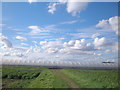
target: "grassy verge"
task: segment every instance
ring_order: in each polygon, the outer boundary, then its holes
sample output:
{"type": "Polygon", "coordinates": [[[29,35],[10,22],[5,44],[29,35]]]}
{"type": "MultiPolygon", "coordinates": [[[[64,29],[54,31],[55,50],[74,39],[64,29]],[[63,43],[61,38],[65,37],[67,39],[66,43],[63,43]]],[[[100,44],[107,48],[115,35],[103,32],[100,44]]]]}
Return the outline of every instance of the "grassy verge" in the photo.
{"type": "Polygon", "coordinates": [[[48,69],[44,70],[39,76],[39,77],[36,78],[27,88],[69,88],[69,86],[65,83],[67,82],[65,82],[58,77],[51,71],[48,69]]]}
{"type": "Polygon", "coordinates": [[[53,72],[54,76],[53,88],[72,88],[65,82],[67,81],[62,80],[57,74],[53,72]]]}
{"type": "Polygon", "coordinates": [[[42,75],[40,75],[33,81],[32,81],[30,85],[29,84],[27,88],[52,88],[52,85],[54,77],[52,73],[48,70],[47,69],[45,70],[40,74],[42,75]]]}
{"type": "Polygon", "coordinates": [[[71,69],[64,69],[60,71],[62,72],[75,82],[79,85],[80,88],[114,88],[118,87],[118,78],[117,74],[118,76],[118,71],[116,70],[87,70],[71,69]]]}

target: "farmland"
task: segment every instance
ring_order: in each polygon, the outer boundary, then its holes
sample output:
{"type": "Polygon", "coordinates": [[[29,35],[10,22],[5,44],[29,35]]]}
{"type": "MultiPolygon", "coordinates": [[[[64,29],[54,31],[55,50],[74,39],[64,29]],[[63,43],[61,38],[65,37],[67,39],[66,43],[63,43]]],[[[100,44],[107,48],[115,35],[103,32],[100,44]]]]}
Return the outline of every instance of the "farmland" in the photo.
{"type": "Polygon", "coordinates": [[[52,69],[39,67],[25,66],[3,66],[2,69],[2,87],[5,88],[118,88],[118,71],[116,70],[90,70],[72,69],[52,69]]]}

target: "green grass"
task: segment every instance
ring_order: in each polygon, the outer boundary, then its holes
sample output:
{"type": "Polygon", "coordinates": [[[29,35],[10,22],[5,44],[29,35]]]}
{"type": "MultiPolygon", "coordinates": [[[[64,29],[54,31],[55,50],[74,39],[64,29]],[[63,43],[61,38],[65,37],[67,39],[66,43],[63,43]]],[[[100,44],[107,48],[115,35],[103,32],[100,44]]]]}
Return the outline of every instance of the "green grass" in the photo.
{"type": "MultiPolygon", "coordinates": [[[[2,69],[3,88],[68,88],[72,87],[68,85],[69,84],[65,82],[67,81],[62,80],[57,73],[52,70],[47,68],[24,66],[3,66],[2,69]]],[[[118,71],[116,70],[89,70],[71,69],[59,69],[58,72],[60,72],[64,73],[66,77],[68,77],[72,81],[77,84],[80,88],[114,88],[118,87],[118,79],[117,74],[118,76],[118,71]]]]}
{"type": "Polygon", "coordinates": [[[54,77],[53,88],[70,88],[70,86],[63,80],[59,77],[55,75],[54,77]]]}
{"type": "Polygon", "coordinates": [[[2,74],[3,82],[4,86],[2,87],[7,88],[69,88],[69,87],[66,82],[61,79],[57,76],[50,70],[46,68],[35,67],[31,67],[15,66],[3,66],[3,76],[2,74]],[[39,73],[39,77],[38,75],[39,73]]]}
{"type": "Polygon", "coordinates": [[[87,70],[71,69],[64,69],[60,71],[62,72],[76,83],[78,84],[80,88],[117,88],[118,86],[118,78],[117,74],[118,76],[118,71],[116,70],[87,70]]]}
{"type": "Polygon", "coordinates": [[[37,78],[32,82],[31,83],[28,87],[29,88],[52,88],[52,83],[54,79],[54,77],[52,73],[48,70],[47,69],[45,70],[41,73],[41,76],[40,74],[38,78],[37,78]]]}
{"type": "Polygon", "coordinates": [[[41,74],[42,75],[38,75],[40,76],[36,78],[28,87],[29,88],[69,88],[69,86],[62,80],[58,77],[54,75],[54,73],[48,69],[44,70],[41,74]]]}

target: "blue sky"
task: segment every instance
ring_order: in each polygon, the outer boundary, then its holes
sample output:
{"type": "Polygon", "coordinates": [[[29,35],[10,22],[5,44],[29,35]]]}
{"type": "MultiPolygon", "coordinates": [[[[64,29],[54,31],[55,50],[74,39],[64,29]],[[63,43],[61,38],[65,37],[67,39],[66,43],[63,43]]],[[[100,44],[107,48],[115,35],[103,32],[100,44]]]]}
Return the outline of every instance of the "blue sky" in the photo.
{"type": "MultiPolygon", "coordinates": [[[[72,3],[74,4],[67,2],[54,3],[44,2],[34,2],[30,4],[31,3],[25,2],[21,2],[14,3],[16,2],[12,2],[10,3],[3,3],[2,10],[3,20],[1,25],[3,30],[2,32],[1,39],[6,37],[6,42],[2,42],[0,43],[4,45],[2,46],[13,49],[10,51],[8,56],[12,56],[11,53],[12,52],[19,48],[19,54],[23,54],[20,58],[25,58],[25,56],[28,57],[25,53],[30,54],[36,53],[39,55],[43,55],[43,57],[39,57],[37,58],[42,58],[43,61],[45,59],[43,58],[45,54],[50,56],[50,57],[54,59],[56,57],[61,57],[62,53],[64,53],[63,57],[65,58],[59,59],[63,61],[70,60],[70,57],[74,58],[73,60],[71,61],[83,61],[84,60],[78,60],[81,55],[83,58],[91,56],[91,62],[96,62],[92,59],[95,58],[99,56],[98,62],[103,60],[100,59],[104,57],[104,60],[108,61],[107,57],[112,59],[108,59],[112,61],[116,61],[117,55],[117,51],[116,46],[118,42],[117,41],[119,34],[117,31],[117,25],[116,21],[118,17],[118,3],[116,2],[91,2],[89,3],[85,2],[81,4],[82,3],[72,3]],[[5,44],[8,44],[11,43],[13,47],[7,47],[9,46],[5,44]],[[77,57],[79,58],[75,58],[74,57],[78,56],[77,57]]],[[[14,54],[16,55],[16,57],[20,55],[14,54]]],[[[4,53],[5,57],[6,53],[4,53]]],[[[86,60],[85,61],[87,62],[87,58],[86,60]]]]}

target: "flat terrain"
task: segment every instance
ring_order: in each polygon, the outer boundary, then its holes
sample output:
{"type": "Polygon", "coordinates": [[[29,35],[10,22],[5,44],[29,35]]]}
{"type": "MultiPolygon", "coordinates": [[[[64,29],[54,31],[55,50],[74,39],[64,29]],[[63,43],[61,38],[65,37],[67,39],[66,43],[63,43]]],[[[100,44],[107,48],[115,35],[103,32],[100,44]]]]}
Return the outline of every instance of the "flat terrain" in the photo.
{"type": "Polygon", "coordinates": [[[62,72],[61,73],[59,69],[54,69],[51,71],[54,71],[52,72],[56,74],[54,75],[56,75],[63,80],[72,88],[79,88],[77,84],[76,84],[69,78],[62,72]]]}
{"type": "Polygon", "coordinates": [[[3,88],[118,88],[118,70],[90,70],[72,69],[53,69],[37,67],[23,66],[3,66],[2,69],[2,80],[3,78],[2,84],[3,88]]]}

